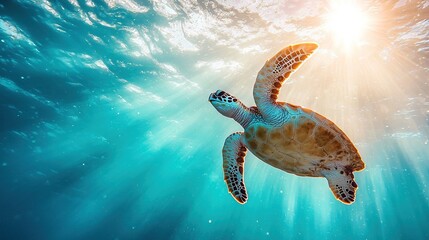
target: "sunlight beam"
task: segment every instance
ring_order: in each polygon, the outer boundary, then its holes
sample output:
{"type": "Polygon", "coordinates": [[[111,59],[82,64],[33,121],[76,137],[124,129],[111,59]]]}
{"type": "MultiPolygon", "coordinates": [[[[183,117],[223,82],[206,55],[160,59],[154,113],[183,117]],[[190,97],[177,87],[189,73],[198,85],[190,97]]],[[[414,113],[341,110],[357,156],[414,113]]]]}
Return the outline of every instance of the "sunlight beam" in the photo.
{"type": "Polygon", "coordinates": [[[353,45],[361,45],[363,41],[364,34],[368,27],[369,21],[368,17],[358,4],[354,1],[332,1],[325,17],[325,26],[328,32],[331,33],[336,43],[342,45],[345,51],[349,51],[353,45]]]}

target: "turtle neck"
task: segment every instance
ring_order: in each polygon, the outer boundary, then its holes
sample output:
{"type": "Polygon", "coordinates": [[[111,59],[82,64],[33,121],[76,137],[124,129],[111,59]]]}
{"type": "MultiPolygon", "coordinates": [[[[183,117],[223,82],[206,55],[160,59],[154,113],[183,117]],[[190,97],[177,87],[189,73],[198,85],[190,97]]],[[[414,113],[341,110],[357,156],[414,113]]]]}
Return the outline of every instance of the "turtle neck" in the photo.
{"type": "Polygon", "coordinates": [[[246,129],[252,119],[252,113],[250,110],[250,109],[240,102],[239,107],[237,107],[237,108],[232,115],[232,118],[238,122],[244,129],[246,129]]]}

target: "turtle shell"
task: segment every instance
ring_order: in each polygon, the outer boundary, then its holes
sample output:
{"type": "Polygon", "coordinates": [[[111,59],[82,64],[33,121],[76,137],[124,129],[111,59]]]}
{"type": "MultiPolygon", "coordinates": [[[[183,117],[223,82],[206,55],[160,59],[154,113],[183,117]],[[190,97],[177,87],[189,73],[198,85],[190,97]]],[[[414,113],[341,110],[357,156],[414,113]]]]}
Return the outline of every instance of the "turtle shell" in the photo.
{"type": "Polygon", "coordinates": [[[347,136],[331,121],[319,114],[307,109],[288,104],[287,105],[289,113],[283,124],[275,126],[262,122],[256,122],[248,126],[245,130],[245,143],[250,151],[263,161],[275,167],[290,173],[302,176],[322,177],[320,170],[330,170],[337,167],[341,167],[353,171],[358,171],[364,169],[364,164],[356,148],[347,136]]]}

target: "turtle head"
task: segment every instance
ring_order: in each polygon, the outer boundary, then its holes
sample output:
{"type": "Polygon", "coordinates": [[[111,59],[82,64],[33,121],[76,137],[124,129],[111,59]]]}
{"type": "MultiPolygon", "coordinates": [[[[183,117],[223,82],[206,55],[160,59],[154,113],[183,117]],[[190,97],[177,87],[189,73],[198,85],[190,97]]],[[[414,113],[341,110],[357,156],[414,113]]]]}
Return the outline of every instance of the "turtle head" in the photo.
{"type": "Polygon", "coordinates": [[[208,99],[218,112],[227,117],[234,117],[235,114],[243,107],[241,103],[238,99],[231,95],[221,90],[217,90],[216,92],[210,94],[209,99],[208,99]]]}

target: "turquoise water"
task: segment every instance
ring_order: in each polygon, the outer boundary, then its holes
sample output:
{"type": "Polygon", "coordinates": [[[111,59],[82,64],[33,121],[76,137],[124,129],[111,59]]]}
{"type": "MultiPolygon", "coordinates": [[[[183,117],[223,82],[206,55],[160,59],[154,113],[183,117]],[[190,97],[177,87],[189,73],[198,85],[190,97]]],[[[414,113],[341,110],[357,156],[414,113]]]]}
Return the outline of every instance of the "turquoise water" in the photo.
{"type": "Polygon", "coordinates": [[[370,17],[361,35],[343,41],[349,34],[339,38],[324,23],[330,8],[329,2],[301,1],[203,1],[71,0],[67,1],[12,0],[0,2],[0,239],[429,239],[429,79],[429,1],[362,1],[361,9],[370,17]],[[257,73],[267,59],[287,45],[305,41],[318,41],[320,48],[283,87],[279,99],[313,109],[337,123],[355,143],[367,168],[354,174],[359,187],[355,204],[345,205],[334,199],[325,179],[298,177],[271,167],[249,153],[246,158],[245,176],[249,199],[245,205],[238,204],[228,193],[223,179],[221,151],[225,138],[233,132],[242,131],[239,124],[218,114],[207,100],[211,92],[222,89],[236,96],[249,106],[253,105],[252,89],[257,73]]]}

